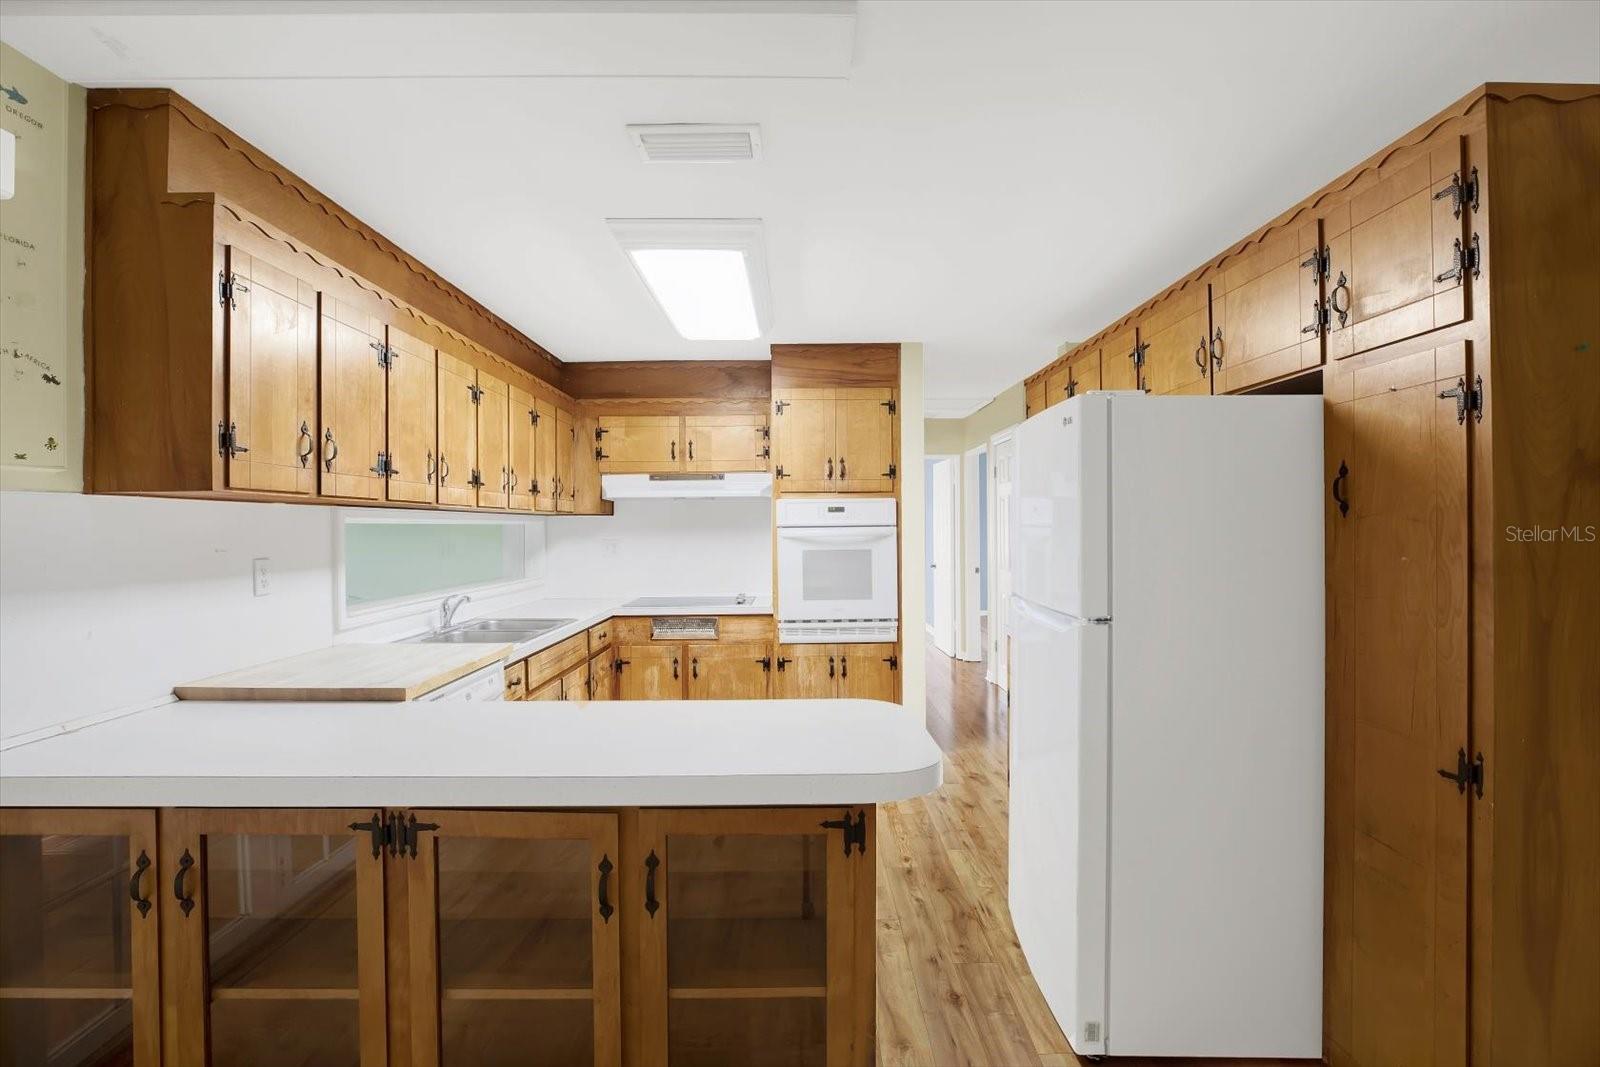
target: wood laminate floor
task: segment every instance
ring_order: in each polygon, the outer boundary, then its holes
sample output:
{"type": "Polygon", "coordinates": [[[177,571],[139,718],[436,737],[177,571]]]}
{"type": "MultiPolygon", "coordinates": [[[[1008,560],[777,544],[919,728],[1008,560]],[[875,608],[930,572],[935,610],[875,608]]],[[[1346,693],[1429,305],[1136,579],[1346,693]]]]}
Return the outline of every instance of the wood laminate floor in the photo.
{"type": "MultiPolygon", "coordinates": [[[[877,1037],[880,1067],[1075,1067],[1079,1064],[1037,987],[1014,934],[1007,905],[1007,722],[1005,694],[985,681],[983,663],[958,662],[942,655],[929,641],[927,653],[927,728],[946,754],[944,786],[935,794],[879,807],[877,922],[878,984],[877,1037]]],[[[1114,1058],[1103,1061],[1116,1067],[1247,1064],[1257,1067],[1275,1063],[1309,1064],[1316,1061],[1245,1061],[1114,1058]]]]}

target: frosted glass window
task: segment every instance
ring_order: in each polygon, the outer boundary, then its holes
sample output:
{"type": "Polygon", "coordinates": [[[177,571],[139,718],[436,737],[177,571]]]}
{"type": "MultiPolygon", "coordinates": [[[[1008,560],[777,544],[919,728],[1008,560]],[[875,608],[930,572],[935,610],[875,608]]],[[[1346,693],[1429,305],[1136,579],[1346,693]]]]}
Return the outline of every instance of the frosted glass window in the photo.
{"type": "Polygon", "coordinates": [[[529,577],[530,550],[542,550],[542,529],[528,524],[471,522],[381,522],[354,521],[343,524],[346,610],[358,610],[386,602],[420,598],[466,588],[516,581],[529,577]]]}

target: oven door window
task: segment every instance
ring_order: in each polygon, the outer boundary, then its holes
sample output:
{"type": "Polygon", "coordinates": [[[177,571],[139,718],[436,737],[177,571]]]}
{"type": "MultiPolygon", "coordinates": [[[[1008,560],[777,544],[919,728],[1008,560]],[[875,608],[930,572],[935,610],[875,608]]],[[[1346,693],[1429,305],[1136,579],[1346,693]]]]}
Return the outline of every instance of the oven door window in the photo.
{"type": "Polygon", "coordinates": [[[806,602],[813,603],[824,601],[870,601],[873,597],[873,550],[869,547],[851,548],[809,548],[802,551],[802,593],[806,602]]]}

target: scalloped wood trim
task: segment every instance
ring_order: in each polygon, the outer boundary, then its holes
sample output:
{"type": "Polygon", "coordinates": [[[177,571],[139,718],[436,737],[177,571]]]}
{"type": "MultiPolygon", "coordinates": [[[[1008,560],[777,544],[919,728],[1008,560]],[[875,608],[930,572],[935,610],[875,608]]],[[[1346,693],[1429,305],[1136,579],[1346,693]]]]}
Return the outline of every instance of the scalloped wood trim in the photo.
{"type": "MultiPolygon", "coordinates": [[[[545,361],[558,380],[564,364],[557,357],[362,221],[174,91],[162,89],[104,89],[91,91],[90,110],[117,109],[144,112],[167,110],[180,116],[196,132],[213,138],[225,151],[239,158],[407,272],[426,283],[442,297],[495,330],[519,341],[531,357],[545,361]]],[[[353,279],[355,275],[341,269],[340,273],[353,279]]],[[[488,352],[474,342],[473,347],[488,352]]]]}
{"type": "Polygon", "coordinates": [[[1600,86],[1575,84],[1495,83],[1480,85],[1393,143],[1377,152],[1171,285],[1025,378],[1025,386],[1064,364],[1079,348],[1095,345],[1138,322],[1156,305],[1225,268],[1231,262],[1284,229],[1302,224],[1306,215],[1329,205],[1331,199],[1347,194],[1361,179],[1387,165],[1399,154],[1418,149],[1452,125],[1458,125],[1484,111],[1489,100],[1504,103],[1532,97],[1555,106],[1600,97],[1600,86]]]}

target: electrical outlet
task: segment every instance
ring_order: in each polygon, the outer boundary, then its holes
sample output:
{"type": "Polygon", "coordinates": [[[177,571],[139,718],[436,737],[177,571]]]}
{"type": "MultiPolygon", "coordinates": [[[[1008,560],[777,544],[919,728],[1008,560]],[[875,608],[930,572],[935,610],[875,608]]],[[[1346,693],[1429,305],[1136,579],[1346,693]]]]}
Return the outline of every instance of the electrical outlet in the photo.
{"type": "Polygon", "coordinates": [[[257,558],[252,561],[253,594],[257,597],[267,596],[271,591],[271,558],[257,558]]]}
{"type": "Polygon", "coordinates": [[[620,541],[616,539],[607,538],[601,540],[602,556],[606,558],[617,558],[620,553],[620,541]]]}

